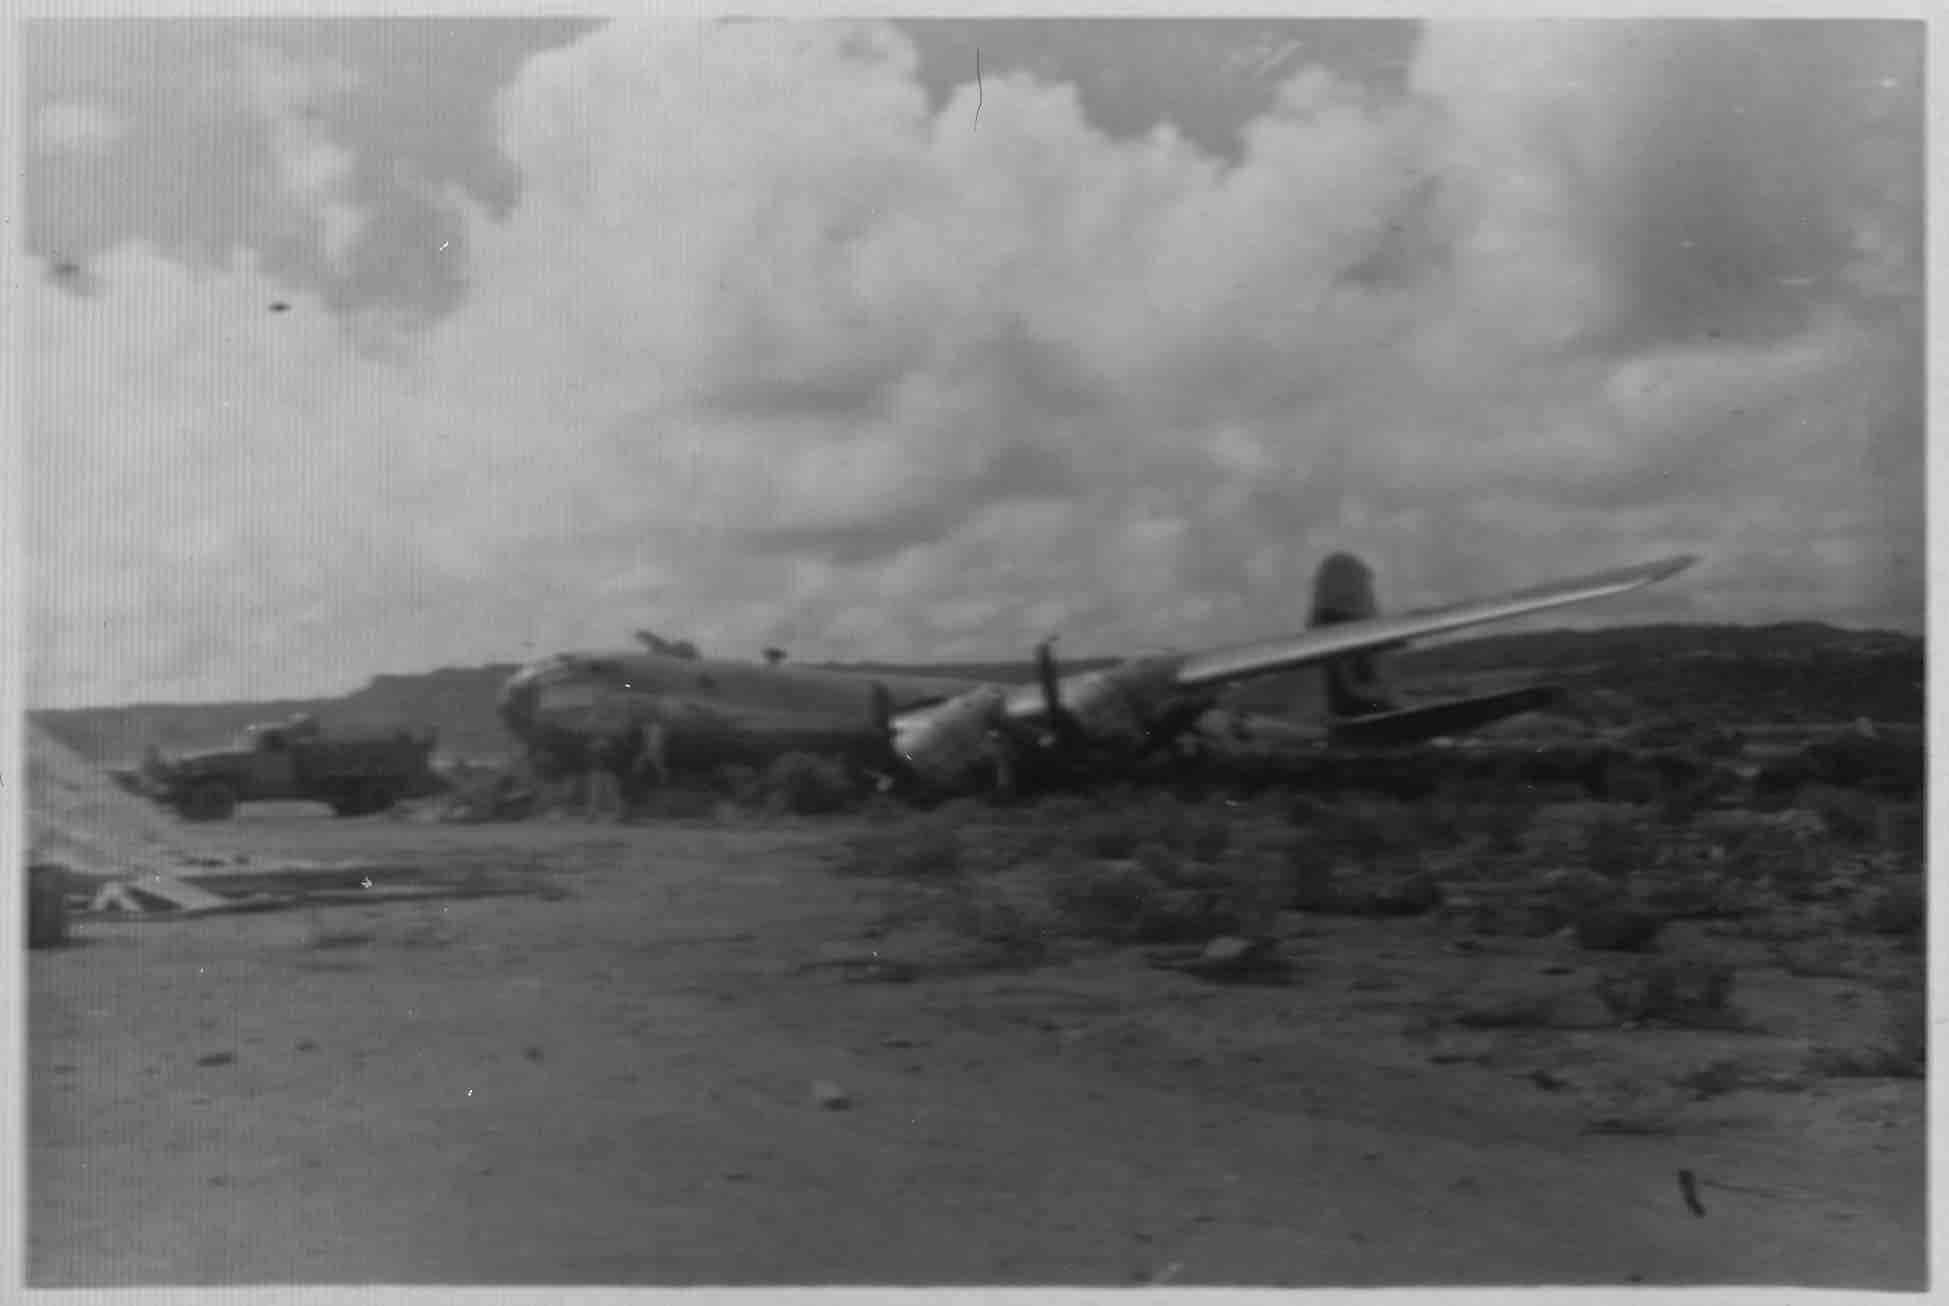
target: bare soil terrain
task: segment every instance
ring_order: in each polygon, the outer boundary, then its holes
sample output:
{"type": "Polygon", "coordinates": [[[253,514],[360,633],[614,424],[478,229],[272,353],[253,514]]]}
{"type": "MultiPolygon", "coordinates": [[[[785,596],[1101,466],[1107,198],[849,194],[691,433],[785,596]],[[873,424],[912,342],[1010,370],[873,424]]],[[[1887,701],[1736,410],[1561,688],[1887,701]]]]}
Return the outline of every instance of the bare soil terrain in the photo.
{"type": "Polygon", "coordinates": [[[965,1283],[1355,1285],[1768,1283],[1913,1290],[1926,1284],[1924,1080],[1877,1064],[1879,1032],[1920,982],[1921,950],[1888,933],[1850,928],[1810,889],[1796,931],[1704,916],[1667,923],[1656,956],[1703,955],[1734,965],[1738,984],[1714,1021],[1625,1020],[1595,992],[1620,955],[1583,948],[1568,932],[1488,931],[1451,911],[1385,914],[1281,910],[1265,929],[1285,967],[1278,982],[1221,984],[1157,965],[1154,949],[1103,940],[1008,951],[1009,929],[978,926],[859,864],[899,822],[875,818],[442,825],[262,808],[209,835],[244,850],[268,837],[323,860],[360,857],[520,876],[547,892],[165,920],[81,921],[72,946],[30,954],[29,1282],[39,1287],[246,1283],[965,1283]]]}

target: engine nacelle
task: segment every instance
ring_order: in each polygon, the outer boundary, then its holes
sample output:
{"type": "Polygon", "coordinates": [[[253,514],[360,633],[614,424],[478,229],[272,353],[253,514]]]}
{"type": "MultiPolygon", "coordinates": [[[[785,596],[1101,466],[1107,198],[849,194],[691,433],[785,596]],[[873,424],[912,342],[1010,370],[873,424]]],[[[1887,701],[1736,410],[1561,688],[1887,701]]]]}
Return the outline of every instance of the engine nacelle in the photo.
{"type": "Polygon", "coordinates": [[[1005,689],[992,684],[971,690],[921,713],[909,715],[893,727],[892,749],[916,779],[927,785],[949,790],[961,790],[977,786],[996,759],[991,735],[1001,727],[1005,689]]]}
{"type": "Polygon", "coordinates": [[[1045,709],[1040,726],[1027,717],[1012,721],[1004,712],[1011,691],[1000,685],[981,686],[928,710],[907,715],[890,729],[890,746],[911,779],[936,791],[961,792],[984,788],[995,777],[998,763],[1007,762],[1011,781],[1033,783],[1044,767],[1054,766],[1057,774],[1079,765],[1138,759],[1188,725],[1211,703],[1210,693],[1186,694],[1174,680],[1181,658],[1166,653],[1059,680],[1046,644],[1038,653],[1045,709]]]}
{"type": "Polygon", "coordinates": [[[1155,728],[1170,714],[1180,696],[1173,681],[1179,659],[1167,655],[1134,660],[1067,679],[1061,686],[1061,705],[1083,738],[1092,746],[1119,749],[1140,749],[1152,741],[1155,728]]]}

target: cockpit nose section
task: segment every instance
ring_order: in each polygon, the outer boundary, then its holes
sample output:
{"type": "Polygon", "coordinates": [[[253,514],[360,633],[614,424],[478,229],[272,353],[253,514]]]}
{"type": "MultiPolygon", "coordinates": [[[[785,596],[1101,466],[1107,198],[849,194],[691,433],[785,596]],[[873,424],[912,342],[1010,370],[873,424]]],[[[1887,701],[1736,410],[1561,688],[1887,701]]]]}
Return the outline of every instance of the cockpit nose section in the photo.
{"type": "Polygon", "coordinates": [[[496,707],[503,724],[519,737],[525,737],[537,723],[540,690],[543,684],[571,669],[574,661],[565,655],[557,654],[522,667],[506,680],[497,694],[496,707]]]}

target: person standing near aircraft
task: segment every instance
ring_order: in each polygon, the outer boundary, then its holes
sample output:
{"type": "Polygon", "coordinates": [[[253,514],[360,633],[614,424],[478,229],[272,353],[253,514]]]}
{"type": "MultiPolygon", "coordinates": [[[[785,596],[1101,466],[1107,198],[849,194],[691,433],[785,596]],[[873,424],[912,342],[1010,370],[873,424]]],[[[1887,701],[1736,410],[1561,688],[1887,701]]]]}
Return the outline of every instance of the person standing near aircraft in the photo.
{"type": "Polygon", "coordinates": [[[667,760],[667,735],[662,721],[653,719],[645,725],[637,725],[637,746],[633,756],[633,772],[639,779],[646,775],[653,775],[659,788],[669,783],[669,772],[667,760]]]}
{"type": "Polygon", "coordinates": [[[668,783],[668,770],[665,757],[665,732],[661,722],[633,720],[618,741],[610,762],[621,789],[623,803],[626,807],[640,801],[650,783],[661,787],[668,783]]]}
{"type": "Polygon", "coordinates": [[[620,788],[620,778],[625,766],[626,735],[608,735],[595,740],[589,749],[586,777],[587,791],[587,818],[592,821],[605,819],[620,820],[624,814],[620,788]]]}
{"type": "Polygon", "coordinates": [[[1015,796],[1017,789],[1013,752],[1001,728],[998,724],[989,729],[985,737],[985,751],[988,764],[992,769],[994,792],[1005,799],[1015,796]]]}

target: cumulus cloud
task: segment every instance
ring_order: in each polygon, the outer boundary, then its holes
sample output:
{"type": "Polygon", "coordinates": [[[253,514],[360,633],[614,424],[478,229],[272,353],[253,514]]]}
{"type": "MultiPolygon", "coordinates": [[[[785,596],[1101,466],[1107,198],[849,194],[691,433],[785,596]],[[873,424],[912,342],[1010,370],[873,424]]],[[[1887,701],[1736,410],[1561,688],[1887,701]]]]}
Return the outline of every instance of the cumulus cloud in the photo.
{"type": "Polygon", "coordinates": [[[100,149],[119,139],[126,132],[127,124],[115,113],[103,105],[88,103],[61,102],[44,106],[35,117],[34,132],[37,145],[43,152],[60,153],[100,149]]]}
{"type": "Polygon", "coordinates": [[[333,139],[324,124],[323,103],[354,93],[358,79],[343,63],[329,59],[302,61],[270,46],[248,46],[238,67],[248,77],[249,97],[264,121],[289,223],[316,230],[318,244],[330,266],[342,275],[347,270],[350,251],[365,222],[365,214],[351,199],[355,158],[352,150],[333,139]]]}
{"type": "MultiPolygon", "coordinates": [[[[95,300],[30,289],[30,532],[36,563],[33,693],[72,700],[334,689],[363,674],[623,640],[645,622],[730,654],[780,643],[799,657],[1010,654],[1057,626],[1073,651],[1257,637],[1299,621],[1309,570],[1329,547],[1368,552],[1394,604],[1428,601],[1684,548],[1710,556],[1698,580],[1609,612],[1745,619],[1807,616],[1920,624],[1920,39],[1902,24],[1434,26],[1423,39],[1406,94],[1379,92],[1302,64],[1225,160],[1170,128],[1112,138],[1087,119],[1073,88],[1018,73],[930,102],[908,41],[884,28],[817,25],[611,26],[530,61],[500,100],[500,139],[524,186],[504,216],[462,198],[473,285],[460,309],[433,325],[333,316],[243,258],[211,274],[127,245],[103,262],[95,300]]],[[[353,167],[293,127],[283,177],[324,209],[353,167]]]]}

